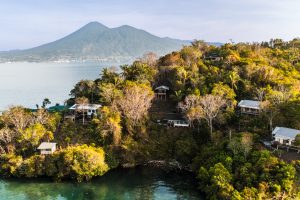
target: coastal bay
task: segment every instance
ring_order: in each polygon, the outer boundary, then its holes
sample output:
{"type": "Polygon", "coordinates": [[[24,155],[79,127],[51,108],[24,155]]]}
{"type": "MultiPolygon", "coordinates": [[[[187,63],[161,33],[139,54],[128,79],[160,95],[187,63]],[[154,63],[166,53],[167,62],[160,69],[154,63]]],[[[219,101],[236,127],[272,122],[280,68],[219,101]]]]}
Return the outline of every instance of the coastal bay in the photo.
{"type": "Polygon", "coordinates": [[[6,109],[11,105],[21,105],[30,108],[35,108],[37,104],[41,104],[44,98],[49,98],[53,105],[57,103],[63,104],[65,100],[69,98],[68,94],[74,85],[81,79],[93,79],[97,78],[104,67],[113,66],[117,66],[120,64],[108,63],[35,63],[18,62],[14,63],[0,63],[0,111],[6,109]]]}

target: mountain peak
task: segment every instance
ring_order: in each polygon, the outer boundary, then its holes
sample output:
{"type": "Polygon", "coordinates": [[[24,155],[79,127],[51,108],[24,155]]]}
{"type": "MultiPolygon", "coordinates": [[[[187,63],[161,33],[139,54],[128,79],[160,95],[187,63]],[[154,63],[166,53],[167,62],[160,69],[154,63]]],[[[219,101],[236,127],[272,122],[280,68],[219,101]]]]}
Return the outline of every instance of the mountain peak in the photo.
{"type": "Polygon", "coordinates": [[[94,22],[90,22],[81,28],[90,28],[91,27],[96,28],[109,29],[108,27],[96,21],[92,21],[94,22]]]}
{"type": "Polygon", "coordinates": [[[123,25],[116,28],[117,29],[130,30],[141,30],[139,29],[138,29],[132,26],[128,25],[123,25]]]}
{"type": "Polygon", "coordinates": [[[113,61],[122,62],[135,59],[142,56],[145,53],[150,51],[154,52],[158,55],[162,55],[180,49],[182,45],[186,44],[185,41],[166,39],[155,36],[143,30],[128,25],[124,25],[116,28],[109,28],[98,22],[94,21],[87,24],[76,31],[56,41],[33,48],[16,52],[5,52],[0,54],[0,61],[38,61],[74,60],[105,61],[113,61]],[[1,57],[1,54],[6,56],[1,57]]]}
{"type": "Polygon", "coordinates": [[[135,28],[129,25],[123,25],[118,28],[134,28],[135,30],[135,28]]]}

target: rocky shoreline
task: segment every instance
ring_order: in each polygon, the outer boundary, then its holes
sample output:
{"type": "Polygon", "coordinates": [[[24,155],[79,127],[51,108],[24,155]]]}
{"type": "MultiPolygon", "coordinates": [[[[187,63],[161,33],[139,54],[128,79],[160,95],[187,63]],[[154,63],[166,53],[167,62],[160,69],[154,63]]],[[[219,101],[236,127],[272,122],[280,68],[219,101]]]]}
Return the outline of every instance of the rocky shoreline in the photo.
{"type": "Polygon", "coordinates": [[[171,171],[178,171],[193,172],[190,166],[189,165],[185,166],[177,161],[178,160],[152,160],[147,162],[143,165],[147,167],[158,168],[168,172],[171,171]]]}

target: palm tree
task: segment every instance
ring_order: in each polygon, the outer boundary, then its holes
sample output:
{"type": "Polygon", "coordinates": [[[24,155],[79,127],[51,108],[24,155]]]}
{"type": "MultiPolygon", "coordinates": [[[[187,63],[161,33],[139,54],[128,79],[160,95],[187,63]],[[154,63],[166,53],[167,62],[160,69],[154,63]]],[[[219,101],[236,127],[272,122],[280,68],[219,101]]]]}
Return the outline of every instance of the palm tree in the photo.
{"type": "Polygon", "coordinates": [[[231,88],[233,89],[237,89],[237,85],[236,85],[240,78],[237,72],[234,71],[229,74],[229,78],[231,83],[231,88]]]}
{"type": "Polygon", "coordinates": [[[176,91],[175,91],[173,95],[171,95],[171,98],[174,100],[178,102],[181,101],[184,95],[182,91],[180,90],[176,91]]]}
{"type": "Polygon", "coordinates": [[[42,103],[42,108],[46,108],[47,105],[52,103],[51,102],[49,99],[50,98],[45,98],[42,103]]]}

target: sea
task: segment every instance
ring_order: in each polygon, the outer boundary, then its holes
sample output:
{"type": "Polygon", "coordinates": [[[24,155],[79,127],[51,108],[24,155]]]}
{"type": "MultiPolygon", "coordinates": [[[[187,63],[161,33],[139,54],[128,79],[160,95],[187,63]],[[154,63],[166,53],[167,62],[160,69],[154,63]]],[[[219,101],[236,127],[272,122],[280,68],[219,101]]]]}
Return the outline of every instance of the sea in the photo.
{"type": "Polygon", "coordinates": [[[0,63],[0,111],[6,110],[11,106],[20,105],[29,108],[36,108],[37,103],[40,107],[45,98],[50,99],[52,105],[59,104],[63,104],[70,96],[70,92],[71,90],[77,82],[83,79],[88,79],[93,80],[98,78],[103,68],[112,66],[117,67],[121,64],[111,63],[54,63],[56,62],[48,63],[39,63],[18,62],[14,63],[0,63]]]}

